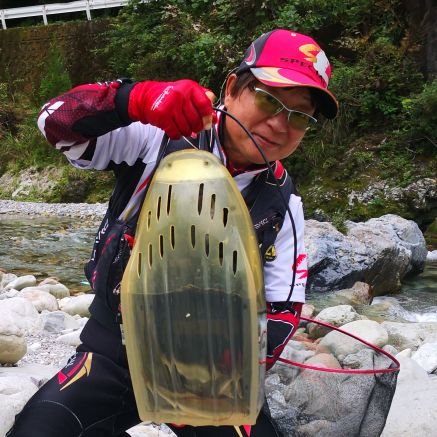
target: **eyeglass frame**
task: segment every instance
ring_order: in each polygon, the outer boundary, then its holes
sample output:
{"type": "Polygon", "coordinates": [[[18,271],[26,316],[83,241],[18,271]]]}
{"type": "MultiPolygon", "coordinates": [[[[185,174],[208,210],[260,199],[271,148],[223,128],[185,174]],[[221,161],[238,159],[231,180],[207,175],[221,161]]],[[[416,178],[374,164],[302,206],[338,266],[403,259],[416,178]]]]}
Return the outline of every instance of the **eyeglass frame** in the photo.
{"type": "MultiPolygon", "coordinates": [[[[294,128],[290,123],[290,115],[293,113],[301,114],[307,117],[309,122],[315,124],[319,121],[316,118],[307,113],[289,108],[285,105],[275,96],[266,90],[252,85],[251,89],[256,93],[260,92],[266,94],[278,102],[282,107],[281,109],[270,115],[273,117],[279,114],[284,110],[287,111],[287,124],[294,128]]],[[[305,131],[309,130],[312,126],[308,126],[303,130],[305,131]]]]}

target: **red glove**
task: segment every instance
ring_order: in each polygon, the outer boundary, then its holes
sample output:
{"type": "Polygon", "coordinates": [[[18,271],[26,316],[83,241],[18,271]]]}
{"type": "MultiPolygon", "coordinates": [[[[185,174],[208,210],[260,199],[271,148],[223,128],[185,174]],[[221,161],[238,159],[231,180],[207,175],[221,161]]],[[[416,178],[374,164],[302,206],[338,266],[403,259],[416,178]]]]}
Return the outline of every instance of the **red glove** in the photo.
{"type": "Polygon", "coordinates": [[[275,363],[278,359],[286,345],[293,335],[299,325],[302,303],[284,302],[279,302],[271,303],[267,302],[267,345],[266,370],[269,370],[275,363]]]}
{"type": "Polygon", "coordinates": [[[194,81],[186,79],[173,82],[166,82],[146,81],[137,83],[132,89],[129,96],[128,113],[131,120],[154,125],[165,131],[170,138],[177,139],[183,136],[189,136],[193,133],[197,133],[211,126],[213,111],[212,104],[206,93],[213,94],[194,81]]]}

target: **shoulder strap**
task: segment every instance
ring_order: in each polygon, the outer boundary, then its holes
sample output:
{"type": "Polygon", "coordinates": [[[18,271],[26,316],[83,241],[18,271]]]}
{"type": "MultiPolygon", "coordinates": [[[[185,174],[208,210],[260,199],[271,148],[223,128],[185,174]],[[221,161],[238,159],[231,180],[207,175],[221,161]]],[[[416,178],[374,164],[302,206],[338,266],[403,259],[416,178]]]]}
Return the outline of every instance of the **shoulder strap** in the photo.
{"type": "Polygon", "coordinates": [[[250,212],[259,243],[261,254],[263,261],[270,261],[275,258],[274,245],[277,235],[282,227],[291,194],[297,194],[297,192],[291,178],[278,160],[275,165],[275,177],[267,170],[259,174],[251,184],[242,193],[250,212]],[[274,180],[274,177],[278,180],[279,187],[274,180]]]}

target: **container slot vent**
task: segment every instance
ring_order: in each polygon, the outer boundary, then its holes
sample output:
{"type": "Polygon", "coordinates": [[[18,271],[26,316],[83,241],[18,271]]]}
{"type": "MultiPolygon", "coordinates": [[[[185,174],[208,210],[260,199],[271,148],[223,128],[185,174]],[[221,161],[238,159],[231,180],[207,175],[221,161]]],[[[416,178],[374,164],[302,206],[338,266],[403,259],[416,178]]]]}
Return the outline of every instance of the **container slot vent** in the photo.
{"type": "Polygon", "coordinates": [[[228,216],[229,212],[228,208],[223,208],[223,224],[225,228],[228,222],[228,216]]]}
{"type": "Polygon", "coordinates": [[[209,234],[205,234],[205,252],[206,256],[209,256],[210,251],[210,247],[209,234]]]}
{"type": "Polygon", "coordinates": [[[170,242],[173,249],[175,248],[175,230],[173,224],[170,228],[170,242]]]}
{"type": "Polygon", "coordinates": [[[142,253],[140,252],[138,252],[137,265],[137,275],[140,276],[141,276],[142,272],[142,253]]]}
{"type": "Polygon", "coordinates": [[[171,204],[172,189],[172,185],[169,185],[168,189],[167,200],[167,215],[169,215],[170,214],[171,204]]]}
{"type": "Polygon", "coordinates": [[[147,219],[147,229],[150,230],[151,223],[152,211],[149,210],[148,212],[147,219]]]}
{"type": "Polygon", "coordinates": [[[216,194],[212,194],[211,199],[210,215],[211,219],[213,219],[215,214],[216,194]]]}
{"type": "Polygon", "coordinates": [[[164,240],[163,235],[159,235],[159,249],[160,257],[163,258],[164,254],[164,240]]]}
{"type": "Polygon", "coordinates": [[[196,232],[195,225],[192,225],[191,228],[191,244],[193,248],[195,247],[196,243],[196,232]]]}
{"type": "Polygon", "coordinates": [[[199,187],[198,204],[198,214],[200,215],[202,210],[203,202],[204,185],[202,182],[199,187]]]}
{"type": "Polygon", "coordinates": [[[233,251],[233,273],[236,274],[238,267],[238,253],[237,251],[233,251]]]}
{"type": "Polygon", "coordinates": [[[149,244],[148,251],[148,262],[150,269],[152,266],[152,244],[149,244]]]}
{"type": "Polygon", "coordinates": [[[224,250],[224,246],[223,242],[220,242],[219,245],[219,259],[220,265],[223,265],[224,250]]]}
{"type": "Polygon", "coordinates": [[[157,208],[156,215],[157,221],[159,221],[161,213],[161,202],[162,200],[160,195],[158,198],[157,204],[157,208]]]}

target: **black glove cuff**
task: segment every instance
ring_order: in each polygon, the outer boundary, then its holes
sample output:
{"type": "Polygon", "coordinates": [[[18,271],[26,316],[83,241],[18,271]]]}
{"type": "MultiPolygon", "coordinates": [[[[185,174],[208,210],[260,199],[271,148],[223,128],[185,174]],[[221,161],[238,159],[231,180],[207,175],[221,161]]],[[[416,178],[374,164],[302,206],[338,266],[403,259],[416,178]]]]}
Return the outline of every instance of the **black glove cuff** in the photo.
{"type": "Polygon", "coordinates": [[[294,308],[295,302],[286,301],[284,302],[268,302],[267,307],[268,311],[272,314],[288,313],[289,312],[297,316],[299,315],[298,311],[294,308]]]}
{"type": "Polygon", "coordinates": [[[117,92],[115,99],[115,108],[118,115],[123,124],[126,125],[130,124],[133,121],[129,117],[128,111],[129,97],[131,91],[135,84],[132,80],[125,78],[121,78],[116,81],[121,83],[121,85],[117,92]]]}

